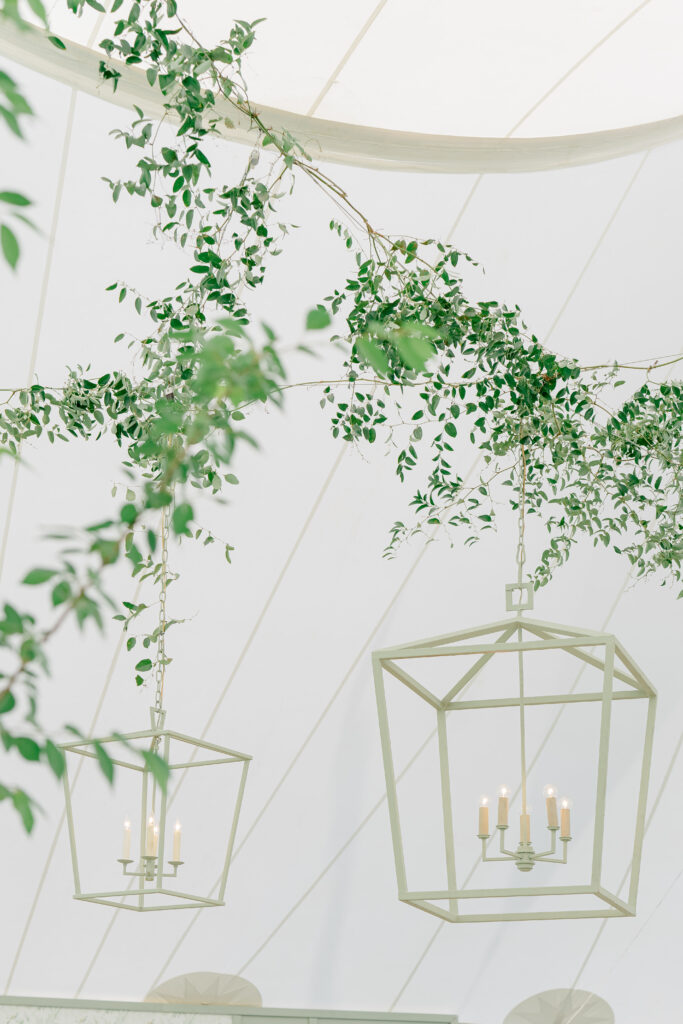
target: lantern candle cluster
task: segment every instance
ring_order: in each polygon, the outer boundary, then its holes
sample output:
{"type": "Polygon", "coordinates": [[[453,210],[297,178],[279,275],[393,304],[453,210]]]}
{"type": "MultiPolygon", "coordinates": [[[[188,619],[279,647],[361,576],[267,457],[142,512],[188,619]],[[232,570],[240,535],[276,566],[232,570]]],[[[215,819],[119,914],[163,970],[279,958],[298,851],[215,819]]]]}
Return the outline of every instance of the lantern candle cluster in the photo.
{"type": "MultiPolygon", "coordinates": [[[[138,870],[132,871],[128,868],[133,862],[131,855],[131,821],[125,820],[123,827],[122,855],[117,861],[122,864],[124,875],[143,877],[148,881],[153,880],[157,875],[159,851],[159,827],[154,812],[148,817],[144,835],[144,842],[141,850],[138,870]]],[[[181,859],[181,836],[182,832],[180,822],[176,822],[173,833],[173,840],[172,857],[168,862],[173,870],[168,873],[162,872],[161,877],[177,877],[178,868],[184,863],[181,859]]]]}
{"type": "Polygon", "coordinates": [[[557,792],[554,786],[549,785],[544,788],[547,828],[550,833],[550,848],[541,853],[535,853],[531,839],[531,808],[526,801],[525,785],[523,788],[522,809],[520,815],[519,842],[515,850],[508,850],[505,846],[505,833],[509,826],[509,814],[510,792],[507,786],[501,786],[498,795],[496,828],[500,838],[500,856],[488,856],[487,848],[491,835],[489,820],[489,804],[488,797],[484,796],[480,800],[478,837],[482,842],[482,860],[487,861],[514,860],[518,869],[525,872],[530,871],[536,862],[567,863],[567,845],[571,839],[571,801],[565,797],[560,801],[559,814],[557,792]],[[560,841],[563,845],[562,857],[556,857],[558,833],[560,841]]]}

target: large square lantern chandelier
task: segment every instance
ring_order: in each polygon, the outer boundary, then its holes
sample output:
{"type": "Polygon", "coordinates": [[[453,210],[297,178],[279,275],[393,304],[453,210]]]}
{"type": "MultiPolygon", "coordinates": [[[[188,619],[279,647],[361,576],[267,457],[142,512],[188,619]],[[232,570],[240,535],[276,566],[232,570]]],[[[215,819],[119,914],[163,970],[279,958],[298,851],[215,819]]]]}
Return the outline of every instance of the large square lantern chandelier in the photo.
{"type": "Polygon", "coordinates": [[[635,914],[655,716],[656,692],[617,638],[607,633],[528,618],[533,602],[532,584],[523,582],[520,571],[518,582],[506,586],[506,619],[373,652],[373,665],[399,900],[453,923],[631,916],[635,914]],[[505,780],[493,805],[479,793],[505,780]],[[549,776],[573,793],[575,806],[552,785],[546,785],[549,776]],[[527,791],[539,799],[542,813],[533,814],[527,791]]]}
{"type": "Polygon", "coordinates": [[[78,738],[62,745],[66,758],[64,782],[75,899],[139,912],[161,910],[223,906],[228,875],[248,771],[250,755],[167,728],[163,706],[164,677],[167,660],[165,651],[168,525],[168,513],[164,510],[161,527],[160,618],[157,632],[156,689],[154,706],[150,709],[151,727],[140,731],[89,738],[78,738]],[[115,786],[109,786],[99,767],[116,765],[115,786]],[[80,761],[75,772],[72,762],[80,761]]]}

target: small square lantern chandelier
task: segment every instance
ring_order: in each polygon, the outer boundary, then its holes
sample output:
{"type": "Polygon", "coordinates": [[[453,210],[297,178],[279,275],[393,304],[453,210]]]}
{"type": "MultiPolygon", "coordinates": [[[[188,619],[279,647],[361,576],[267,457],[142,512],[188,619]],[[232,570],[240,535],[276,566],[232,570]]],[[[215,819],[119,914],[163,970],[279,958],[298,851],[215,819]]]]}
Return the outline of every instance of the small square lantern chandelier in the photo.
{"type": "MultiPolygon", "coordinates": [[[[64,779],[67,823],[73,870],[75,899],[140,912],[172,909],[222,907],[249,765],[250,755],[166,728],[162,704],[166,657],[165,651],[168,525],[168,513],[163,509],[161,527],[160,619],[158,633],[156,693],[154,706],[150,710],[152,728],[142,731],[75,740],[61,745],[67,758],[64,779]],[[71,776],[69,768],[70,755],[80,757],[78,772],[86,763],[96,764],[104,752],[137,792],[139,815],[137,829],[133,828],[129,818],[124,821],[121,856],[109,851],[108,820],[93,824],[92,806],[86,806],[87,828],[77,828],[73,794],[77,773],[71,776]],[[79,846],[99,846],[96,873],[108,880],[98,892],[83,886],[79,846]],[[184,813],[190,816],[190,827],[184,837],[179,819],[171,829],[169,812],[183,782],[189,791],[184,813]],[[209,860],[218,868],[220,875],[212,889],[204,880],[209,860]],[[157,782],[159,757],[168,765],[168,777],[164,787],[157,782]],[[111,885],[116,873],[127,880],[127,887],[111,885]],[[191,850],[186,863],[181,856],[182,839],[191,850]],[[210,849],[209,827],[219,833],[210,849]],[[190,872],[191,884],[183,883],[183,869],[190,872]]],[[[94,810],[101,815],[103,801],[99,801],[94,810]]]]}
{"type": "Polygon", "coordinates": [[[533,585],[523,581],[523,520],[521,516],[517,582],[506,586],[507,619],[373,652],[372,658],[399,900],[452,923],[634,916],[635,912],[655,718],[656,692],[617,638],[611,634],[532,619],[523,614],[533,607],[533,585]],[[582,775],[581,839],[578,859],[567,852],[572,839],[570,800],[558,800],[556,787],[545,787],[546,841],[538,851],[534,844],[531,809],[527,801],[528,715],[555,714],[555,722],[535,755],[561,761],[564,781],[588,760],[589,741],[593,739],[595,766],[582,775]],[[491,831],[488,798],[481,797],[477,833],[465,823],[476,823],[471,797],[474,752],[485,760],[481,772],[505,758],[512,717],[517,719],[520,780],[516,795],[506,786],[499,790],[495,831],[491,831]],[[431,766],[415,779],[397,773],[396,750],[421,713],[436,739],[431,766]],[[629,748],[629,743],[640,751],[628,768],[633,797],[616,792],[617,813],[608,814],[608,768],[617,787],[623,781],[612,760],[629,748]],[[607,847],[631,858],[627,895],[623,898],[605,857],[607,847]],[[579,716],[579,735],[571,734],[554,748],[548,738],[563,711],[579,716]],[[519,839],[507,846],[511,800],[519,796],[519,839]],[[562,677],[571,663],[580,671],[568,693],[562,677]],[[468,691],[494,686],[494,695],[472,699],[468,691]],[[616,727],[624,727],[621,711],[626,710],[627,744],[616,727]],[[409,876],[419,874],[429,884],[409,885],[409,876]],[[593,681],[578,687],[580,678],[592,675],[593,681]],[[390,717],[402,703],[403,716],[390,717]],[[493,734],[483,720],[492,717],[493,734]],[[536,884],[524,885],[532,872],[536,884]],[[468,885],[474,874],[482,884],[468,885]],[[591,828],[590,804],[595,801],[591,828]],[[387,702],[388,690],[396,705],[387,702]]]}

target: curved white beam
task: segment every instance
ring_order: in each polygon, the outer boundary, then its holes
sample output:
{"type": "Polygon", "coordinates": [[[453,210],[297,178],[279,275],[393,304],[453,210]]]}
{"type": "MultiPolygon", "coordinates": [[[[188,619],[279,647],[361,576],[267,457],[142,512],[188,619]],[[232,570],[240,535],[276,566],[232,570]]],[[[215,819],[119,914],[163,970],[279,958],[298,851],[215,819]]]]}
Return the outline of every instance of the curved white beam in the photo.
{"type": "MultiPolygon", "coordinates": [[[[264,106],[258,108],[264,123],[275,130],[286,129],[299,140],[314,160],[389,170],[436,173],[480,174],[533,172],[602,162],[653,148],[683,138],[683,116],[623,128],[573,135],[515,139],[432,135],[375,128],[321,119],[264,106]]],[[[107,59],[107,64],[120,73],[116,91],[100,77],[99,66],[104,54],[70,41],[65,52],[56,48],[42,31],[31,30],[20,31],[5,23],[0,41],[0,55],[75,88],[126,108],[140,106],[148,117],[157,118],[164,113],[162,93],[149,87],[143,69],[107,59]]],[[[255,136],[247,118],[239,114],[224,100],[216,106],[235,126],[222,128],[221,134],[230,141],[254,146],[255,136]]]]}

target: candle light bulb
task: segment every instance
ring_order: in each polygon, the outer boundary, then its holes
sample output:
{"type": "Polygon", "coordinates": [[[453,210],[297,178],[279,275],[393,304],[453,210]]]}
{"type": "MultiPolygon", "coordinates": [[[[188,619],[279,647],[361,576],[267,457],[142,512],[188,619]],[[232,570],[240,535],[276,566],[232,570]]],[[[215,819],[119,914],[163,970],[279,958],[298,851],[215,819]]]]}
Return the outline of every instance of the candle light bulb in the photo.
{"type": "Polygon", "coordinates": [[[560,830],[560,838],[571,838],[571,809],[572,803],[571,799],[564,797],[561,801],[560,830]]]}
{"type": "Polygon", "coordinates": [[[509,797],[510,791],[508,785],[501,785],[498,790],[498,804],[497,827],[504,828],[508,827],[509,804],[509,797]]]}
{"type": "Polygon", "coordinates": [[[151,814],[148,819],[146,832],[145,851],[145,856],[154,856],[156,852],[155,849],[155,831],[159,832],[155,828],[155,821],[154,814],[151,814]]]}
{"type": "Polygon", "coordinates": [[[125,819],[123,827],[123,835],[122,858],[124,860],[130,859],[131,835],[131,822],[125,819]]]}
{"type": "Polygon", "coordinates": [[[180,856],[181,846],[181,825],[178,820],[175,825],[173,837],[173,861],[180,862],[181,858],[180,856]]]}
{"type": "Polygon", "coordinates": [[[558,827],[557,796],[557,789],[552,785],[546,785],[543,790],[546,806],[547,824],[550,829],[554,829],[558,827]]]}
{"type": "Polygon", "coordinates": [[[489,827],[489,814],[488,797],[484,795],[480,797],[479,818],[479,824],[478,835],[481,837],[486,837],[490,834],[489,827]]]}

